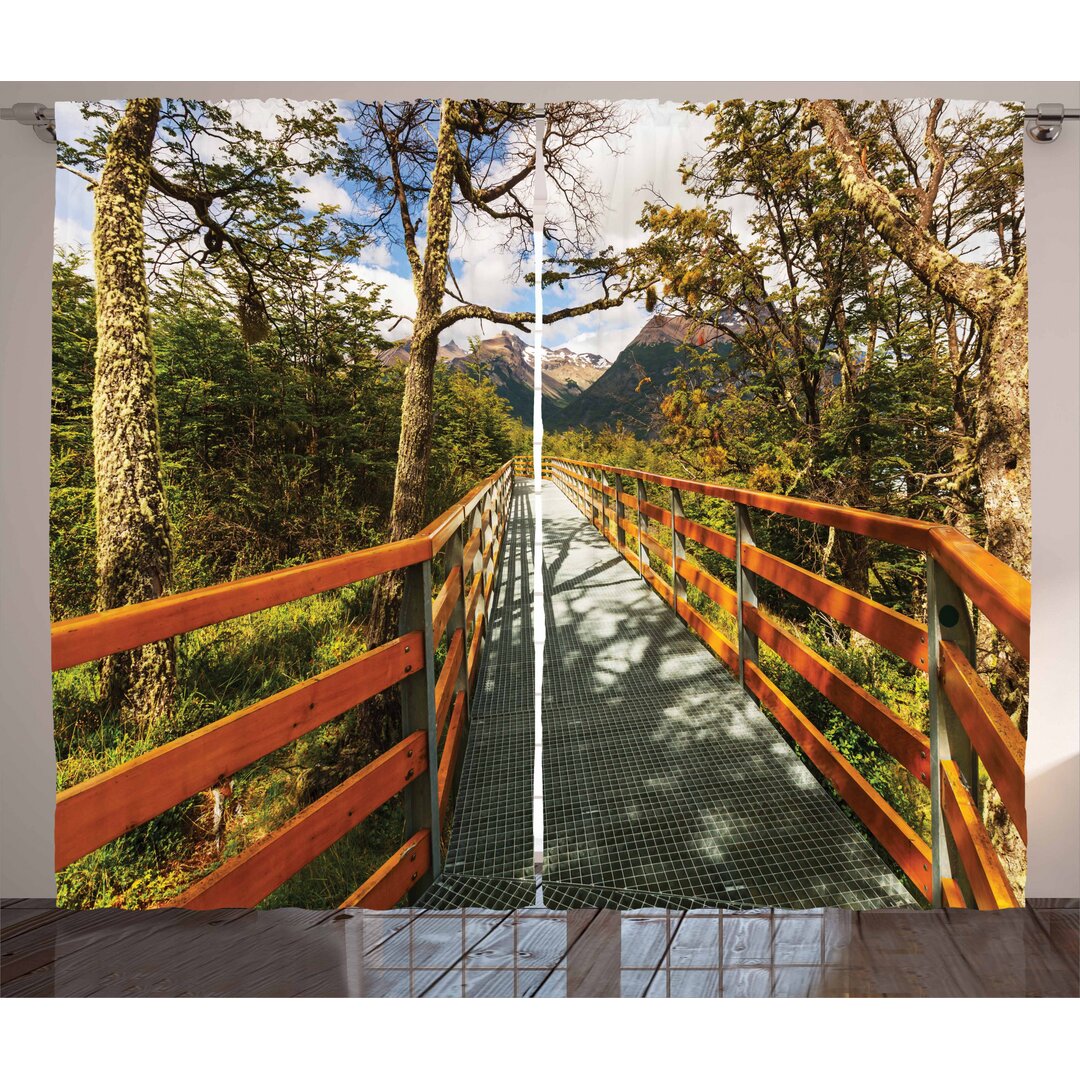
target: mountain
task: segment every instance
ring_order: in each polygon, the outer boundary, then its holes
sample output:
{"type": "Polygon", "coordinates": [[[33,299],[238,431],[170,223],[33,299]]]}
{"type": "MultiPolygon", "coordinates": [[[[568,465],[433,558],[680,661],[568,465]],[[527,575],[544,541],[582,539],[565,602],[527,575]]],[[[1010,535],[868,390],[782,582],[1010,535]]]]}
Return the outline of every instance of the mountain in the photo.
{"type": "MultiPolygon", "coordinates": [[[[499,395],[507,401],[515,415],[531,424],[533,412],[534,348],[513,332],[506,330],[493,337],[480,341],[472,354],[453,341],[439,344],[438,359],[458,370],[469,371],[478,363],[499,395]]],[[[544,347],[541,358],[542,390],[545,399],[558,407],[567,404],[602,375],[610,364],[605,358],[596,353],[577,353],[565,347],[551,349],[544,347]]],[[[379,361],[387,367],[407,363],[410,350],[410,339],[402,339],[380,354],[379,361]]]]}
{"type": "MultiPolygon", "coordinates": [[[[388,367],[402,365],[406,363],[410,354],[411,339],[406,338],[392,344],[390,348],[382,352],[378,358],[382,365],[388,367]]],[[[454,340],[446,344],[440,343],[438,347],[438,360],[446,362],[457,362],[468,355],[454,340]]]]}
{"type": "Polygon", "coordinates": [[[675,370],[686,362],[686,348],[703,349],[708,347],[723,357],[730,353],[732,346],[720,327],[738,332],[741,322],[733,313],[716,326],[704,327],[684,317],[678,316],[653,315],[630,344],[621,351],[615,361],[589,386],[565,405],[558,414],[545,416],[545,426],[556,430],[579,426],[598,428],[621,420],[626,429],[637,434],[656,434],[662,422],[660,403],[667,392],[675,370]]]}
{"type": "MultiPolygon", "coordinates": [[[[610,361],[599,354],[587,352],[579,353],[564,346],[553,348],[543,346],[542,351],[542,368],[545,397],[558,406],[563,407],[590,386],[610,367],[610,361]]],[[[530,362],[534,359],[534,348],[528,345],[526,349],[530,362]]]]}

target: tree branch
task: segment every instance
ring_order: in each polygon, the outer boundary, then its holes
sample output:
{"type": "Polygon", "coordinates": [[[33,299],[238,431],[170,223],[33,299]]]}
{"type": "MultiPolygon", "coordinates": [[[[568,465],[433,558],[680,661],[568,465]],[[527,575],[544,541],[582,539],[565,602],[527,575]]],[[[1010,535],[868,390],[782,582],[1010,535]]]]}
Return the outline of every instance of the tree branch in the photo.
{"type": "Polygon", "coordinates": [[[401,171],[399,157],[399,146],[396,136],[392,135],[385,123],[381,104],[376,106],[375,112],[377,125],[384,139],[391,168],[407,256],[415,281],[419,281],[424,271],[416,240],[416,232],[408,204],[408,195],[401,171]]]}
{"type": "Polygon", "coordinates": [[[866,214],[874,228],[896,255],[906,263],[923,283],[962,308],[984,327],[989,326],[1002,303],[1011,292],[1013,283],[1002,271],[970,264],[961,260],[905,213],[895,195],[868,172],[836,101],[820,99],[807,104],[808,115],[820,124],[827,144],[838,166],[842,186],[854,205],[866,214]]]}
{"type": "Polygon", "coordinates": [[[89,175],[78,170],[58,160],[56,166],[57,169],[66,171],[87,182],[90,188],[96,188],[98,184],[97,180],[89,175]]]}
{"type": "Polygon", "coordinates": [[[475,318],[514,326],[524,330],[535,322],[535,312],[504,312],[482,305],[465,303],[448,309],[441,314],[437,323],[439,333],[463,319],[475,318]]]}

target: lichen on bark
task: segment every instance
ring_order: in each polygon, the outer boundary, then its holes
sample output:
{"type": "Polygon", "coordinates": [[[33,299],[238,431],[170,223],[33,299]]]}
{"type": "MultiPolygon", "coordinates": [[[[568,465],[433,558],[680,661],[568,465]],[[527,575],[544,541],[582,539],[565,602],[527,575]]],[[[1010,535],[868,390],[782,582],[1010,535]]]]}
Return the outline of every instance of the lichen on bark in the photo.
{"type": "MultiPolygon", "coordinates": [[[[165,593],[171,585],[172,549],[161,463],[154,367],[150,338],[149,298],[145,271],[143,215],[149,183],[152,145],[159,114],[158,99],[131,99],[112,131],[101,177],[95,191],[94,253],[97,337],[92,412],[97,540],[98,606],[102,610],[153,599],[165,593]]],[[[171,708],[175,686],[175,647],[170,639],[109,657],[102,662],[102,696],[108,706],[118,711],[122,721],[142,729],[171,708]]]]}
{"type": "Polygon", "coordinates": [[[1001,269],[959,259],[903,210],[895,194],[868,171],[837,102],[825,99],[807,103],[808,115],[821,126],[825,141],[838,167],[841,183],[852,204],[863,212],[884,241],[921,281],[972,316],[987,339],[985,361],[980,373],[977,403],[976,462],[983,494],[988,550],[1022,574],[1030,576],[1030,443],[1028,405],[1027,312],[1027,273],[1024,261],[1012,277],[1001,269]]]}
{"type": "MultiPolygon", "coordinates": [[[[453,214],[452,195],[458,152],[456,143],[460,104],[447,98],[442,105],[435,163],[431,177],[427,207],[427,234],[423,258],[413,260],[413,282],[417,305],[403,395],[399,444],[389,532],[392,541],[411,537],[423,526],[434,421],[433,413],[434,381],[442,305],[446,281],[453,214]]],[[[380,578],[375,591],[368,629],[369,641],[377,644],[394,636],[404,581],[399,573],[380,578]]],[[[387,709],[371,708],[368,735],[379,749],[393,741],[392,720],[387,709]]]]}

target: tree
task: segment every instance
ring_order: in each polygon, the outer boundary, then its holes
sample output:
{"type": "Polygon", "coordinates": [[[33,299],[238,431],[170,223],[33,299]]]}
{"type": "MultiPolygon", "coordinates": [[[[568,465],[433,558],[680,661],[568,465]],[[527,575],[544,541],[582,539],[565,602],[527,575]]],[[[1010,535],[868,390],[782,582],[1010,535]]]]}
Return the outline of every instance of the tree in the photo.
{"type": "MultiPolygon", "coordinates": [[[[224,106],[185,100],[134,99],[122,109],[94,102],[83,107],[84,116],[99,121],[88,137],[60,148],[57,165],[87,180],[95,195],[94,269],[97,276],[97,372],[94,395],[94,440],[97,507],[99,602],[108,608],[159,596],[171,585],[172,555],[158,440],[155,377],[150,344],[146,261],[158,281],[194,266],[206,271],[208,285],[231,297],[245,343],[255,343],[269,334],[266,293],[288,285],[298,258],[317,265],[357,251],[361,237],[351,222],[338,220],[329,206],[307,216],[300,205],[303,171],[323,169],[337,145],[336,110],[327,104],[298,115],[288,106],[276,120],[277,132],[268,136],[247,127],[224,106]]],[[[174,644],[163,642],[102,661],[103,693],[107,702],[142,727],[170,706],[175,678],[174,644]]]]}
{"type": "MultiPolygon", "coordinates": [[[[154,365],[150,340],[149,299],[145,270],[143,213],[150,179],[150,155],[159,113],[158,99],[132,99],[110,134],[102,175],[96,186],[93,240],[96,281],[97,340],[92,414],[96,503],[99,606],[103,609],[154,599],[169,589],[173,570],[170,531],[161,467],[154,365]]],[[[170,640],[107,657],[102,664],[102,690],[108,704],[143,726],[170,709],[175,687],[175,651],[170,640]]]]}
{"type": "MultiPolygon", "coordinates": [[[[797,102],[737,102],[687,107],[712,119],[703,154],[682,162],[682,178],[693,205],[647,204],[641,221],[648,239],[632,254],[665,283],[664,308],[697,323],[708,348],[691,348],[663,404],[667,441],[693,475],[715,475],[757,488],[890,511],[901,496],[925,507],[930,501],[914,480],[919,473],[935,472],[948,451],[944,387],[934,375],[924,318],[897,261],[848,201],[832,169],[822,168],[823,147],[817,133],[804,129],[797,102]]],[[[863,538],[832,531],[820,537],[804,529],[793,553],[824,568],[833,561],[847,586],[866,593],[871,576],[872,546],[863,538]]]]}
{"type": "Polygon", "coordinates": [[[905,209],[896,194],[872,173],[837,101],[819,100],[806,104],[808,118],[820,124],[847,194],[893,251],[920,280],[946,300],[968,313],[986,338],[977,390],[976,459],[984,501],[988,550],[1023,574],[1030,575],[1030,444],[1027,379],[1027,264],[1023,251],[1005,250],[1006,265],[987,266],[959,258],[930,231],[938,180],[946,167],[936,132],[943,102],[935,101],[926,128],[926,150],[935,163],[928,187],[921,192],[918,216],[905,209]]]}
{"type": "MultiPolygon", "coordinates": [[[[225,104],[183,99],[164,99],[150,159],[147,244],[151,280],[160,280],[191,266],[208,271],[208,280],[230,299],[246,341],[260,341],[270,330],[264,293],[270,288],[287,286],[294,275],[297,259],[325,265],[331,273],[338,259],[356,254],[364,241],[361,227],[331,206],[320,206],[314,214],[305,212],[302,201],[309,177],[330,167],[339,147],[337,128],[340,118],[332,103],[320,103],[301,113],[286,101],[268,133],[246,125],[242,115],[225,104]]],[[[101,102],[84,105],[83,116],[99,123],[87,137],[60,148],[58,165],[95,184],[92,172],[100,167],[109,130],[116,122],[117,108],[101,102]]]]}
{"type": "MultiPolygon", "coordinates": [[[[446,100],[442,102],[358,103],[351,109],[355,134],[339,169],[374,207],[366,227],[403,244],[411,270],[416,302],[402,408],[402,420],[388,539],[399,540],[415,534],[425,523],[433,429],[433,384],[439,335],[464,319],[482,319],[523,329],[533,324],[533,311],[500,311],[463,295],[453,273],[451,254],[452,231],[481,221],[501,228],[504,243],[524,261],[532,244],[532,216],[526,193],[535,168],[534,119],[529,106],[504,102],[446,100]]],[[[586,255],[601,194],[590,182],[579,160],[579,151],[598,142],[611,142],[626,125],[614,105],[565,103],[547,107],[543,151],[549,182],[565,196],[567,213],[550,221],[545,238],[560,256],[586,255]]],[[[401,575],[385,575],[378,583],[369,624],[369,640],[376,643],[394,636],[402,586],[401,575]]],[[[616,305],[633,293],[630,285],[615,288],[607,278],[600,297],[544,317],[547,323],[616,305]]],[[[391,738],[386,719],[374,739],[384,745],[391,738]]],[[[598,275],[592,263],[580,275],[598,275]]]]}

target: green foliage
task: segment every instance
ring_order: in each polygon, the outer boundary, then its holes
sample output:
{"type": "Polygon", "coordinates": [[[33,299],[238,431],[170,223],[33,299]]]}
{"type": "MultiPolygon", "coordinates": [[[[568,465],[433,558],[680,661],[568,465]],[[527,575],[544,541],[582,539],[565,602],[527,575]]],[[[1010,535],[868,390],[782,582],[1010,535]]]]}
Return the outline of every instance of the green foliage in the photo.
{"type": "Polygon", "coordinates": [[[50,603],[54,617],[90,610],[96,589],[93,457],[90,416],[96,337],[93,286],[84,274],[82,257],[58,251],[53,274],[53,342],[52,421],[50,475],[50,565],[63,571],[53,573],[50,580],[50,603]]]}
{"type": "MultiPolygon", "coordinates": [[[[175,588],[180,591],[385,542],[398,441],[404,372],[377,361],[383,343],[375,327],[385,313],[376,291],[347,289],[327,277],[265,292],[274,332],[258,343],[247,342],[230,299],[204,274],[189,272],[159,281],[151,299],[164,472],[175,541],[175,588]]],[[[354,657],[366,647],[363,629],[370,603],[370,582],[186,634],[178,640],[178,686],[175,711],[138,735],[101,706],[95,663],[55,674],[54,713],[58,789],[64,789],[354,657]]],[[[274,829],[341,779],[342,771],[362,767],[357,709],[233,776],[220,851],[213,835],[211,796],[204,792],[75,863],[57,875],[59,902],[65,906],[145,906],[170,899],[227,857],[274,829]]],[[[54,388],[51,508],[51,611],[57,620],[95,608],[93,482],[90,400],[95,339],[93,286],[77,257],[60,252],[54,265],[54,388]]],[[[528,433],[487,381],[441,366],[436,375],[436,431],[428,499],[432,517],[528,444],[528,433]]],[[[320,906],[340,902],[403,842],[401,807],[393,803],[348,835],[264,903],[320,906]]]]}

